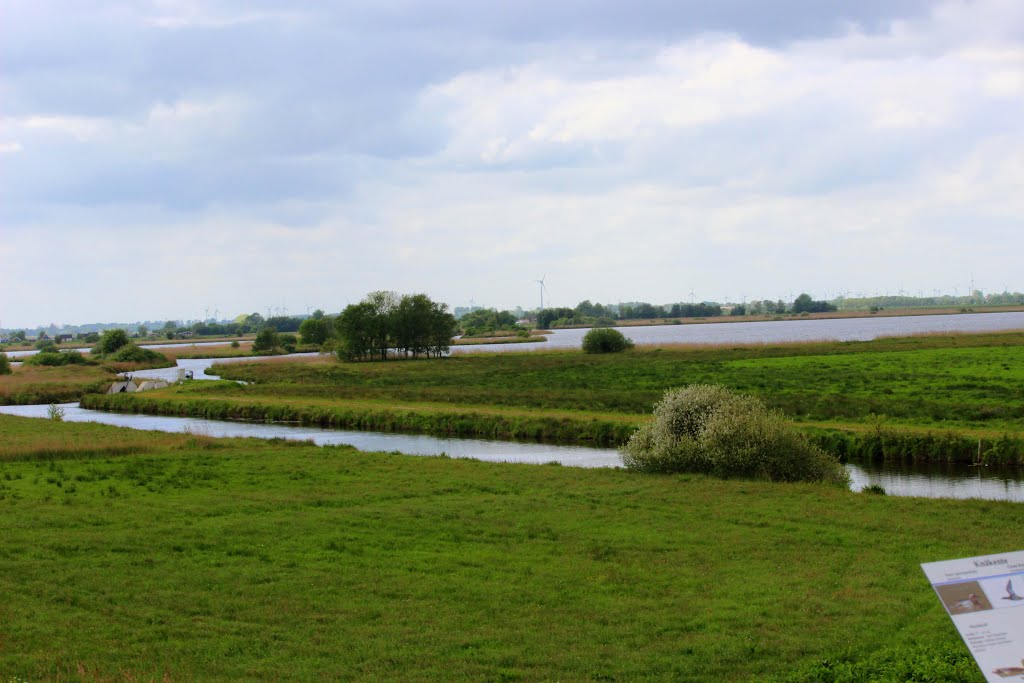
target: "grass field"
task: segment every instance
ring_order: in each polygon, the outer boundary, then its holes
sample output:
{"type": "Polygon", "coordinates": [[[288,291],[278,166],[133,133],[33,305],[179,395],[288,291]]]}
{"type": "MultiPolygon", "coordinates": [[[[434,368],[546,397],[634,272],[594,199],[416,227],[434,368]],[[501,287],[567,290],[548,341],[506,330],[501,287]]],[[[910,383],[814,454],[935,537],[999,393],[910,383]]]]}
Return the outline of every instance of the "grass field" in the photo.
{"type": "MultiPolygon", "coordinates": [[[[813,674],[881,659],[919,664],[918,681],[981,681],[917,564],[921,562],[1009,550],[1007,532],[1019,526],[1019,504],[899,498],[858,494],[836,488],[643,475],[620,470],[588,470],[364,453],[348,448],[127,432],[110,427],[0,416],[0,530],[0,671],[7,680],[212,680],[275,679],[443,681],[632,680],[741,681],[777,675],[780,680],[833,680],[813,674]],[[108,444],[107,452],[72,447],[84,443],[108,444]]],[[[906,680],[865,674],[852,680],[906,680]]]]}
{"type": "Polygon", "coordinates": [[[280,396],[376,399],[646,414],[667,388],[694,383],[717,383],[758,396],[795,419],[806,421],[870,421],[880,414],[895,423],[1019,431],[1024,417],[1024,332],[981,335],[938,335],[857,342],[799,344],[767,346],[642,349],[622,354],[590,355],[572,351],[519,354],[482,354],[414,362],[338,363],[326,357],[318,363],[221,366],[223,377],[259,383],[250,391],[280,396]]]}

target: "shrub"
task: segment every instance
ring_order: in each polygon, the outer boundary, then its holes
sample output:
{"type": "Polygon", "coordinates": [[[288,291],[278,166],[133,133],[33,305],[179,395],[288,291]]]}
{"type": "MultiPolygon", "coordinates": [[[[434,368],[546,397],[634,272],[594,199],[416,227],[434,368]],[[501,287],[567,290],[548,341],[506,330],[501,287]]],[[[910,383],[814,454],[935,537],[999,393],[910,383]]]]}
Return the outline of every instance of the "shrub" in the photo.
{"type": "Polygon", "coordinates": [[[582,348],[587,353],[611,353],[624,351],[633,347],[634,343],[617,330],[609,328],[594,328],[587,332],[583,339],[582,348]]]}
{"type": "Polygon", "coordinates": [[[134,344],[128,344],[119,348],[117,352],[107,358],[116,362],[128,362],[151,363],[164,362],[170,364],[169,359],[161,353],[140,347],[134,344]]]}
{"type": "Polygon", "coordinates": [[[738,394],[718,385],[695,385],[668,391],[655,408],[653,421],[637,430],[620,452],[626,468],[649,472],[698,472],[720,477],[742,477],[781,481],[812,481],[848,485],[848,474],[837,460],[812,444],[789,425],[780,413],[768,410],[761,401],[753,397],[738,394]]]}
{"type": "Polygon", "coordinates": [[[4,353],[0,353],[0,375],[12,374],[13,371],[10,365],[10,362],[7,355],[4,353]]]}
{"type": "Polygon", "coordinates": [[[76,351],[65,352],[51,351],[47,350],[28,358],[24,362],[29,365],[48,366],[56,366],[89,364],[89,361],[80,353],[76,351]]]}

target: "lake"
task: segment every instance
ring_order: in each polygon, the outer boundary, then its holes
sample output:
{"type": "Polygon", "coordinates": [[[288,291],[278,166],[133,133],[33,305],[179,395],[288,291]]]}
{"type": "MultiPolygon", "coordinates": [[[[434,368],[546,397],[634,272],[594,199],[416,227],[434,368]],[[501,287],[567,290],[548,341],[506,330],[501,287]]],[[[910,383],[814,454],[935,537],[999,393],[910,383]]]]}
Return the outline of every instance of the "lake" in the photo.
{"type": "MultiPolygon", "coordinates": [[[[829,340],[842,341],[866,341],[881,337],[933,333],[964,332],[989,332],[1024,329],[1024,311],[997,313],[877,317],[807,320],[795,319],[755,322],[735,322],[623,327],[617,329],[638,344],[758,344],[829,340]]],[[[564,349],[579,348],[588,329],[552,330],[545,343],[489,344],[452,347],[452,353],[519,352],[557,348],[564,349]]],[[[196,342],[192,344],[146,344],[147,348],[155,349],[177,347],[224,345],[229,342],[196,342]]],[[[10,358],[20,358],[38,353],[34,350],[7,352],[10,358]]]]}
{"type": "MultiPolygon", "coordinates": [[[[676,344],[764,344],[809,341],[867,341],[881,337],[936,333],[971,332],[989,332],[1024,329],[1024,312],[885,317],[737,322],[621,327],[615,328],[639,345],[676,344]]],[[[496,344],[452,347],[452,353],[532,351],[555,348],[579,348],[588,329],[552,330],[546,343],[496,344]]]]}

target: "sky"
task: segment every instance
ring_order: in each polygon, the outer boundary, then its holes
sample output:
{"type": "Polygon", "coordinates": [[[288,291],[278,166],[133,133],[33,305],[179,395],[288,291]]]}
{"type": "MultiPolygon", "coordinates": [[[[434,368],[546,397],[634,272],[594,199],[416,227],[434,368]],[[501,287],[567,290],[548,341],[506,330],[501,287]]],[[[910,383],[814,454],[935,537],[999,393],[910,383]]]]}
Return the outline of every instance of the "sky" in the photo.
{"type": "Polygon", "coordinates": [[[796,294],[959,293],[1024,289],[1024,4],[1018,0],[554,0],[194,1],[0,0],[0,327],[235,316],[241,313],[338,311],[376,289],[426,294],[451,306],[537,307],[544,277],[546,305],[573,306],[579,302],[789,299],[796,294]]]}

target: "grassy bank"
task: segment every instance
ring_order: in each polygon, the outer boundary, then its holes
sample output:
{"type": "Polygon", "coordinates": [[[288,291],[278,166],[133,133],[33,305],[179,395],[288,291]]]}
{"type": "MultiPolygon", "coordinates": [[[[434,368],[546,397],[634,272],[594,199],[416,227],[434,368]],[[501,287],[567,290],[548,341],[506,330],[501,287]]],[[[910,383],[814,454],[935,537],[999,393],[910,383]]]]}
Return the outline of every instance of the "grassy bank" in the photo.
{"type": "Polygon", "coordinates": [[[440,436],[485,438],[612,446],[624,443],[638,423],[632,416],[563,410],[533,410],[524,408],[483,405],[459,405],[417,402],[404,404],[391,401],[350,399],[284,398],[263,392],[254,392],[232,382],[212,383],[205,382],[144,394],[86,395],[81,398],[82,406],[90,409],[212,419],[291,423],[333,428],[430,434],[440,436]]]}
{"type": "Polygon", "coordinates": [[[1006,534],[1020,522],[1018,504],[880,497],[823,487],[649,476],[617,470],[587,470],[362,453],[350,449],[162,435],[123,455],[67,452],[66,457],[40,459],[40,444],[118,441],[123,433],[115,428],[0,416],[0,431],[17,435],[0,462],[0,595],[0,672],[24,680],[203,680],[276,679],[377,680],[650,680],[741,681],[777,675],[784,680],[831,680],[811,673],[899,661],[936,681],[979,681],[949,620],[918,567],[920,562],[1006,550],[1006,534]]]}

